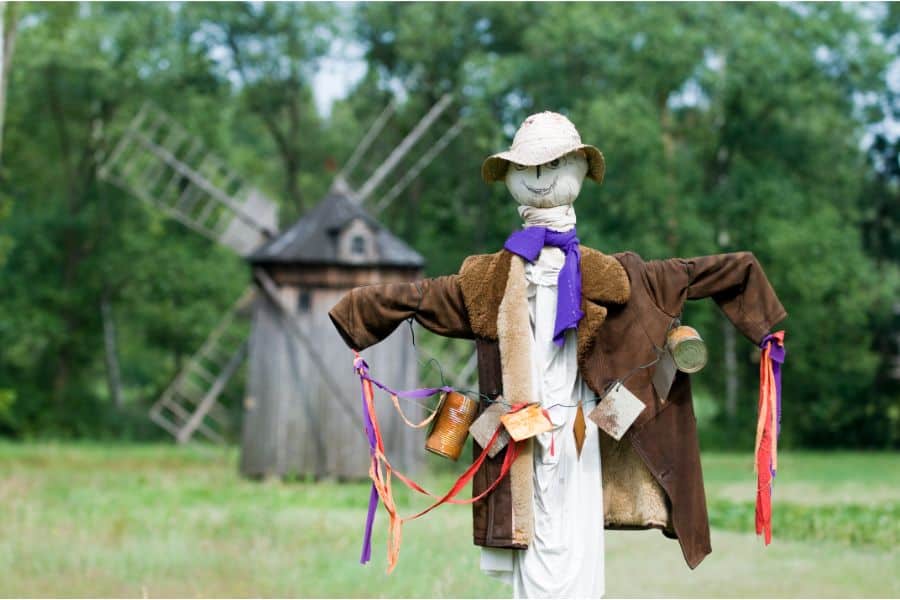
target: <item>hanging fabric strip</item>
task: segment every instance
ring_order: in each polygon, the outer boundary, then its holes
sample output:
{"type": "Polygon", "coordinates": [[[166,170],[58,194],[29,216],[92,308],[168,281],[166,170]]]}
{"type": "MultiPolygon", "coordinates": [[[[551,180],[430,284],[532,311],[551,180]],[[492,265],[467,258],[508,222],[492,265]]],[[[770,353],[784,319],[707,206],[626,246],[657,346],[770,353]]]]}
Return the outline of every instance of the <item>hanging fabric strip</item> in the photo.
{"type": "Polygon", "coordinates": [[[762,351],[760,362],[760,378],[758,416],[755,449],[755,469],[757,474],[756,535],[763,535],[766,546],[771,542],[772,532],[771,522],[772,514],[771,502],[773,481],[777,470],[777,443],[781,425],[781,365],[784,361],[786,352],[784,346],[784,330],[766,336],[760,344],[762,351]]]}
{"type": "MultiPolygon", "coordinates": [[[[461,504],[471,504],[483,498],[494,489],[507,474],[519,451],[518,447],[514,442],[508,446],[498,477],[491,485],[476,497],[461,500],[454,498],[469,482],[488,456],[488,451],[499,436],[501,429],[497,429],[479,456],[458,479],[447,493],[439,497],[427,491],[414,481],[392,468],[384,452],[384,445],[375,411],[373,384],[386,391],[394,397],[426,397],[440,391],[454,391],[448,387],[423,389],[406,392],[396,392],[368,376],[368,364],[354,351],[354,368],[360,377],[366,430],[370,444],[371,461],[369,475],[373,483],[368,509],[361,560],[363,564],[370,560],[372,526],[378,498],[382,501],[389,516],[388,557],[388,573],[392,572],[397,563],[401,539],[401,527],[404,522],[418,518],[444,503],[461,504]],[[398,515],[392,491],[392,478],[393,474],[413,491],[438,499],[431,505],[413,516],[402,518],[398,515]]],[[[521,410],[525,405],[512,406],[512,411],[521,410]]]]}
{"type": "MultiPolygon", "coordinates": [[[[371,488],[366,520],[363,547],[361,553],[360,563],[365,564],[369,562],[371,558],[371,537],[374,519],[377,506],[378,494],[373,478],[373,483],[371,488]]],[[[365,430],[368,438],[370,449],[370,455],[373,466],[375,463],[375,455],[377,440],[374,429],[375,425],[370,416],[367,406],[365,387],[363,386],[361,396],[364,419],[365,430]]],[[[365,363],[363,360],[357,353],[354,362],[354,368],[359,369],[364,369],[365,363]]]]}
{"type": "Polygon", "coordinates": [[[370,382],[379,388],[391,395],[403,398],[418,399],[423,399],[441,392],[451,392],[455,390],[451,387],[445,386],[402,391],[396,391],[386,385],[371,377],[368,372],[368,366],[362,358],[355,352],[354,369],[359,372],[357,365],[359,360],[366,367],[364,371],[359,373],[361,378],[370,382]]]}
{"type": "Polygon", "coordinates": [[[419,424],[414,424],[410,422],[400,408],[397,397],[420,399],[428,397],[442,391],[447,392],[453,389],[449,387],[430,388],[408,391],[395,391],[368,376],[368,365],[355,351],[354,368],[363,380],[362,399],[362,405],[365,425],[370,447],[370,454],[375,470],[375,477],[370,491],[370,497],[367,514],[363,546],[361,554],[360,563],[365,564],[371,560],[371,535],[379,494],[374,480],[379,474],[376,458],[377,442],[381,435],[376,436],[375,429],[377,420],[373,420],[367,407],[365,383],[369,381],[369,388],[373,383],[390,394],[397,410],[405,422],[412,427],[417,428],[423,427],[430,423],[436,415],[436,411],[419,424]]]}
{"type": "Polygon", "coordinates": [[[404,422],[410,427],[416,429],[423,428],[432,422],[436,417],[439,411],[435,410],[428,416],[418,423],[411,422],[405,414],[399,404],[398,396],[392,394],[391,399],[396,410],[404,422]]]}

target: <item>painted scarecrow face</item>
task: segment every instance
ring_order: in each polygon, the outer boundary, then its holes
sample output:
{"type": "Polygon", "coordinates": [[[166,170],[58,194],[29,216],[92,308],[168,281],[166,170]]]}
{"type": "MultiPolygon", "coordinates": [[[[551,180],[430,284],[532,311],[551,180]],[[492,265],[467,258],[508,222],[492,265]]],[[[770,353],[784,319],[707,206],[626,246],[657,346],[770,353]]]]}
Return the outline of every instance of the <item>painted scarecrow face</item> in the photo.
{"type": "Polygon", "coordinates": [[[587,160],[582,151],[574,151],[559,158],[538,166],[525,166],[510,162],[505,178],[507,188],[518,203],[539,208],[549,208],[573,203],[578,195],[588,170],[587,160]]]}

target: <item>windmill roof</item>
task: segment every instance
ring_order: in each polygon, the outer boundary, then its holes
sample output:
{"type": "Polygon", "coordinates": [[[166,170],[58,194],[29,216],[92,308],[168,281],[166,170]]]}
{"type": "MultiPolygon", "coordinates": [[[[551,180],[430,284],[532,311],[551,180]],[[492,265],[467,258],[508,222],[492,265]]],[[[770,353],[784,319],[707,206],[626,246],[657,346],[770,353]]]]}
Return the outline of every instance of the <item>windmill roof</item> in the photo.
{"type": "Polygon", "coordinates": [[[360,265],[341,258],[338,252],[338,234],[353,221],[361,220],[373,230],[378,259],[365,265],[366,266],[422,267],[425,262],[422,256],[385,228],[347,195],[338,191],[332,191],[309,212],[290,227],[255,250],[247,259],[252,263],[306,263],[356,266],[360,265]]]}

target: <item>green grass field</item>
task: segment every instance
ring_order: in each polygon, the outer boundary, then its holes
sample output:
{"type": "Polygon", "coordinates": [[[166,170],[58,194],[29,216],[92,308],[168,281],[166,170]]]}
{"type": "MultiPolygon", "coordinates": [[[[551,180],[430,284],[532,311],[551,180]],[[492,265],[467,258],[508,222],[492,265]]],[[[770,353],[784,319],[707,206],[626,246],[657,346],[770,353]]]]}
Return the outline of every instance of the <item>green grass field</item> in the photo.
{"type": "MultiPolygon", "coordinates": [[[[478,572],[478,550],[471,542],[470,508],[449,505],[405,526],[399,566],[391,576],[385,574],[385,513],[378,512],[371,564],[360,567],[358,557],[368,489],[366,484],[251,482],[237,476],[237,451],[208,447],[58,444],[0,445],[0,596],[205,597],[215,596],[420,597],[510,597],[510,589],[478,572]]],[[[752,533],[755,484],[750,455],[703,454],[712,528],[713,553],[693,572],[685,566],[677,543],[656,532],[607,532],[606,575],[608,597],[791,597],[895,597],[900,595],[900,454],[833,454],[783,453],[775,493],[774,543],[766,549],[752,533]]],[[[435,490],[447,489],[451,475],[421,477],[435,490]]],[[[425,503],[398,491],[405,515],[425,503]]]]}

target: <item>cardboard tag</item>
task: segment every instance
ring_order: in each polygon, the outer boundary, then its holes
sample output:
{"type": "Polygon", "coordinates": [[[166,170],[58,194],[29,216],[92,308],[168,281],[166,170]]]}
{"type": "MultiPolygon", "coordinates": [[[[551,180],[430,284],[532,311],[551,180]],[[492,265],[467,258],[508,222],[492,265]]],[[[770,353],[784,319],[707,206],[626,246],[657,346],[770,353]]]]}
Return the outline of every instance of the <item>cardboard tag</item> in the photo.
{"type": "Polygon", "coordinates": [[[677,372],[677,366],[671,353],[668,349],[665,349],[660,357],[660,359],[657,363],[652,382],[657,394],[662,402],[666,401],[677,372]]]}
{"type": "Polygon", "coordinates": [[[616,440],[620,440],[639,415],[645,408],[644,403],[632,393],[620,382],[616,382],[614,386],[605,394],[595,408],[587,417],[616,440]]]}
{"type": "Polygon", "coordinates": [[[497,439],[488,451],[488,457],[493,458],[508,444],[510,437],[506,429],[502,426],[501,417],[509,411],[509,407],[504,404],[498,402],[490,405],[473,423],[470,427],[469,430],[474,440],[484,449],[492,438],[498,427],[502,428],[497,439]]]}
{"type": "Polygon", "coordinates": [[[503,423],[511,438],[516,441],[521,441],[553,429],[553,425],[550,421],[544,414],[541,408],[538,404],[532,404],[514,413],[508,413],[500,417],[501,422],[503,423]]]}

